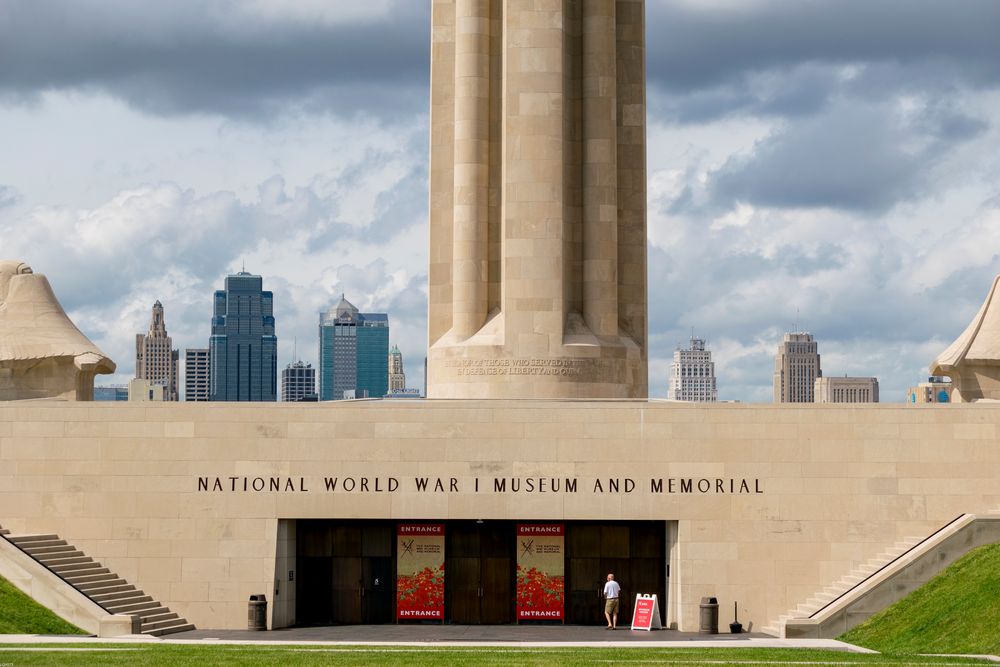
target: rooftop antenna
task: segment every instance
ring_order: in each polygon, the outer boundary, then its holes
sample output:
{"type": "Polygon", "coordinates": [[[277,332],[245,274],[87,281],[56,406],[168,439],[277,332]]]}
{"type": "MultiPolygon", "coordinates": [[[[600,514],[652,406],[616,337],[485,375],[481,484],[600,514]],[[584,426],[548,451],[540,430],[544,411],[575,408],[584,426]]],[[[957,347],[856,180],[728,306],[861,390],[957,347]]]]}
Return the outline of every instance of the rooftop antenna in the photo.
{"type": "Polygon", "coordinates": [[[297,356],[297,337],[293,337],[293,359],[294,361],[298,361],[297,356]]]}

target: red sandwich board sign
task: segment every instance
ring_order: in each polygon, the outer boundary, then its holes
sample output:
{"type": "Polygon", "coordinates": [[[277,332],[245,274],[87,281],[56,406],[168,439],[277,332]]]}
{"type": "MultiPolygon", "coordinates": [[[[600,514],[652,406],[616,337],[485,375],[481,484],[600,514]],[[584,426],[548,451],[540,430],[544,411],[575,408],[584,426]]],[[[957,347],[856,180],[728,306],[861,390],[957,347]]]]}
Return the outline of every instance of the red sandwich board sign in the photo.
{"type": "Polygon", "coordinates": [[[653,629],[662,629],[662,625],[658,608],[657,597],[655,594],[651,595],[637,594],[635,600],[633,617],[631,630],[644,630],[649,631],[653,629]]]}

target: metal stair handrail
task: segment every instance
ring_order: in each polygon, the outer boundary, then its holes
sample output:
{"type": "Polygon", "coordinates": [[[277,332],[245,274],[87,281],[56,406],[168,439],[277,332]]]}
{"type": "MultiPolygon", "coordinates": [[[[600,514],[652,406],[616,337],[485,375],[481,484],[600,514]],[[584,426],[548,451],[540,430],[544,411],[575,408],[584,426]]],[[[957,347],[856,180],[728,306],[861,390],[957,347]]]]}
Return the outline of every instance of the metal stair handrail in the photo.
{"type": "Polygon", "coordinates": [[[959,521],[970,515],[967,513],[963,513],[901,553],[888,561],[880,567],[853,585],[812,613],[806,618],[813,619],[822,612],[836,603],[884,571],[895,563],[937,536],[959,521]]]}

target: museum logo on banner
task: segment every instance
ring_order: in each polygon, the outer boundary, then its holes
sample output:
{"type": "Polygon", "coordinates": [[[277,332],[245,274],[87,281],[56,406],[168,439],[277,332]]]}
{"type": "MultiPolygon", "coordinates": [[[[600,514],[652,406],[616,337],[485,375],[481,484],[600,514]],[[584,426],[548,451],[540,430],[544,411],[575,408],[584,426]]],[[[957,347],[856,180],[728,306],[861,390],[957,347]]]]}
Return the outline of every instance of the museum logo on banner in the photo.
{"type": "Polygon", "coordinates": [[[399,523],[397,529],[397,620],[444,620],[445,534],[444,524],[399,523]]]}
{"type": "Polygon", "coordinates": [[[536,524],[517,524],[517,560],[516,603],[518,620],[564,620],[564,525],[560,523],[536,524]]]}

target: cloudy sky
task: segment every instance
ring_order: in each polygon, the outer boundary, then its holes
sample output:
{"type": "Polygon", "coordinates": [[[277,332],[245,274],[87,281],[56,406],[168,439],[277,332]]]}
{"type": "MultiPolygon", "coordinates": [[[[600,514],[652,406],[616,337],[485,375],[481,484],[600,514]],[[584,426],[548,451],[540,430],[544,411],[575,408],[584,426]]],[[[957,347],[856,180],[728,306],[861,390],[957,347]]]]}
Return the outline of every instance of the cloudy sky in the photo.
{"type": "MultiPolygon", "coordinates": [[[[134,334],[146,329],[153,300],[164,302],[168,328],[180,348],[207,344],[212,292],[245,262],[275,294],[281,366],[292,360],[295,338],[301,359],[315,363],[317,314],[343,292],[361,309],[390,312],[392,339],[404,353],[410,386],[421,386],[425,347],[429,0],[177,0],[139,3],[128,0],[6,0],[0,3],[0,257],[24,259],[49,278],[71,316],[119,365],[119,382],[133,373],[134,334]]],[[[968,323],[1000,268],[1000,44],[1000,2],[985,0],[647,0],[650,327],[650,395],[665,397],[671,352],[694,332],[707,338],[716,358],[720,398],[769,402],[774,349],[784,330],[809,330],[819,339],[825,375],[877,375],[884,401],[899,401],[908,385],[925,377],[927,365],[968,323]]]]}

